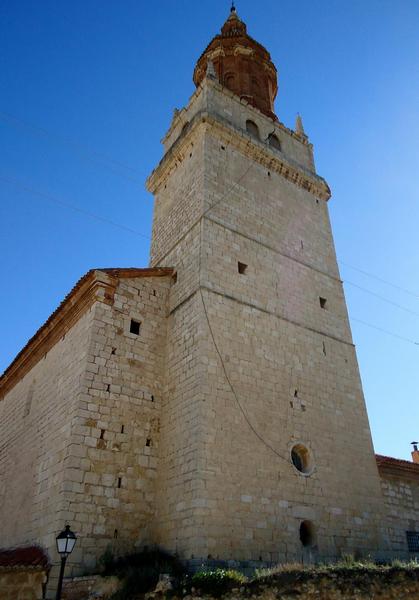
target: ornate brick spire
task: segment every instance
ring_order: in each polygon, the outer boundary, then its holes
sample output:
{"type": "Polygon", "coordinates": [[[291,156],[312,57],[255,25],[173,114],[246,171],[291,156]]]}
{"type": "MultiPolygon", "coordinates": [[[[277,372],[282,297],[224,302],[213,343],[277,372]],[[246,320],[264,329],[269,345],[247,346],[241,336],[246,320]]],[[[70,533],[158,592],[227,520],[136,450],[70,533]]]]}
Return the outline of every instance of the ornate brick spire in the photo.
{"type": "Polygon", "coordinates": [[[223,85],[234,93],[247,101],[269,117],[276,119],[274,112],[274,102],[277,92],[277,73],[268,51],[248,35],[246,25],[239,17],[233,2],[229,16],[221,29],[221,34],[215,36],[198,60],[193,75],[193,81],[197,87],[206,75],[208,60],[213,63],[217,79],[223,85]]]}

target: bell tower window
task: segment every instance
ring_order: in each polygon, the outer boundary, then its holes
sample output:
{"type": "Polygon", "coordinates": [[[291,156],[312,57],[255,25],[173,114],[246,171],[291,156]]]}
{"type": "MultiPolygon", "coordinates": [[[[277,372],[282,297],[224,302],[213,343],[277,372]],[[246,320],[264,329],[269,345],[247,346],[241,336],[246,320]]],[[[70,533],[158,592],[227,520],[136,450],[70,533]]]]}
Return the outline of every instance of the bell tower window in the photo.
{"type": "Polygon", "coordinates": [[[251,120],[247,120],[246,123],[246,131],[252,136],[258,139],[260,139],[259,130],[258,126],[251,120]]]}

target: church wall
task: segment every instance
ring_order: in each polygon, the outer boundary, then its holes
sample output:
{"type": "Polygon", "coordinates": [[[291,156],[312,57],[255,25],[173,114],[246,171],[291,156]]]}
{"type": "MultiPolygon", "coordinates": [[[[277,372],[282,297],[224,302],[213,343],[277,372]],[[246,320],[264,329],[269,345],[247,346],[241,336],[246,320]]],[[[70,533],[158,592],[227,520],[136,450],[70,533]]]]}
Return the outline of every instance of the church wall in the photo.
{"type": "Polygon", "coordinates": [[[161,423],[160,452],[159,456],[157,510],[155,522],[155,542],[172,552],[178,553],[180,557],[189,559],[194,556],[202,556],[206,533],[203,527],[203,516],[206,510],[206,480],[205,459],[203,455],[203,372],[208,366],[201,350],[202,327],[200,297],[196,292],[189,300],[181,304],[171,312],[168,320],[167,353],[165,372],[165,385],[162,404],[161,423]]]}
{"type": "Polygon", "coordinates": [[[276,152],[278,157],[285,156],[292,162],[297,164],[311,172],[315,171],[312,148],[311,144],[305,143],[281,123],[268,117],[231,92],[214,80],[205,79],[203,84],[201,84],[191,98],[188,106],[177,112],[170,128],[163,141],[167,153],[176,142],[180,141],[183,134],[183,128],[186,123],[191,123],[196,115],[201,112],[210,113],[218,117],[239,134],[251,137],[246,131],[246,120],[250,119],[258,126],[260,137],[259,142],[262,146],[266,146],[269,134],[275,133],[281,144],[281,152],[276,152]]]}
{"type": "Polygon", "coordinates": [[[55,536],[63,528],[66,515],[66,492],[73,482],[75,473],[69,451],[73,438],[72,423],[82,389],[82,380],[86,369],[90,326],[93,313],[87,312],[6,395],[0,402],[0,547],[18,546],[36,542],[48,550],[54,562],[57,558],[55,547],[55,536]]]}
{"type": "MultiPolygon", "coordinates": [[[[156,522],[156,541],[187,560],[230,559],[250,561],[305,560],[333,558],[344,552],[370,553],[383,547],[381,492],[356,359],[333,244],[326,202],[259,164],[259,146],[234,125],[224,132],[211,124],[213,106],[208,99],[209,121],[181,134],[178,144],[193,144],[204,135],[203,150],[196,163],[170,171],[171,154],[162,161],[157,197],[155,226],[167,229],[158,249],[163,258],[154,264],[174,267],[179,274],[171,289],[164,402],[162,409],[161,450],[158,477],[159,500],[156,522]],[[304,442],[313,457],[313,473],[307,477],[292,466],[290,451],[293,443],[304,442]],[[195,178],[203,185],[192,197],[196,217],[206,211],[199,223],[179,208],[195,178]],[[316,536],[310,548],[303,549],[298,532],[303,519],[312,522],[316,536]],[[237,138],[247,138],[244,152],[237,150],[237,138]],[[238,260],[248,265],[245,274],[238,274],[238,260]],[[326,298],[327,308],[320,307],[319,297],[326,298]],[[208,327],[202,297],[205,303],[212,331],[208,327]],[[211,333],[224,360],[222,366],[211,333]],[[237,395],[229,389],[226,373],[237,395]],[[353,484],[349,494],[347,483],[349,476],[353,484]],[[195,197],[203,190],[204,202],[195,197]]],[[[258,119],[257,111],[223,94],[213,112],[218,114],[224,102],[226,118],[237,113],[245,124],[246,117],[258,119]]],[[[302,144],[289,135],[292,144],[302,144]]]]}
{"type": "Polygon", "coordinates": [[[417,552],[409,552],[407,542],[406,531],[415,532],[419,535],[419,480],[417,477],[399,476],[396,474],[388,473],[380,469],[381,484],[387,515],[386,521],[388,527],[391,546],[393,553],[401,558],[410,559],[419,557],[419,548],[417,552]]]}
{"type": "Polygon", "coordinates": [[[358,376],[353,347],[331,340],[327,343],[328,357],[324,356],[321,347],[323,337],[207,290],[204,295],[213,334],[235,394],[232,393],[210,335],[203,349],[213,369],[207,372],[204,396],[205,450],[207,479],[206,496],[210,509],[206,513],[205,529],[208,533],[208,555],[214,558],[246,560],[280,561],[309,560],[313,558],[331,559],[343,553],[374,553],[383,546],[378,531],[383,514],[377,472],[368,428],[359,425],[367,420],[360,385],[353,385],[358,376]],[[311,453],[314,471],[309,477],[299,473],[291,463],[291,446],[298,442],[304,443],[311,453]],[[299,529],[302,520],[312,521],[316,539],[311,550],[307,553],[300,544],[299,529]]]}
{"type": "Polygon", "coordinates": [[[304,143],[293,135],[291,131],[281,123],[268,117],[222,86],[210,80],[205,80],[208,87],[206,105],[208,111],[225,119],[227,125],[238,133],[253,138],[246,131],[246,120],[251,120],[258,126],[260,138],[257,142],[266,147],[268,136],[274,132],[281,144],[281,151],[274,151],[278,157],[283,156],[292,162],[309,171],[315,171],[314,166],[311,145],[304,143]]]}
{"type": "Polygon", "coordinates": [[[206,216],[203,226],[201,281],[211,327],[224,364],[220,362],[203,310],[204,338],[202,350],[212,368],[206,368],[202,385],[206,484],[204,520],[208,538],[200,556],[212,558],[267,561],[330,558],[345,552],[369,553],[385,547],[385,531],[381,531],[383,511],[381,492],[355,353],[351,338],[343,293],[338,274],[326,204],[285,179],[260,167],[248,148],[249,159],[232,147],[224,149],[210,129],[206,137],[206,207],[218,203],[206,216]],[[291,445],[301,441],[311,452],[314,470],[309,477],[298,472],[291,463],[291,445]],[[303,520],[311,521],[316,535],[309,549],[303,549],[298,532],[303,520]],[[245,274],[238,274],[238,260],[248,265],[245,274]],[[319,296],[327,298],[327,308],[320,308],[319,296]],[[237,394],[231,393],[225,371],[237,394]],[[351,478],[350,491],[346,483],[351,478]]]}
{"type": "Polygon", "coordinates": [[[156,495],[155,484],[159,450],[160,414],[162,399],[162,378],[166,331],[167,295],[171,277],[140,277],[133,279],[120,279],[112,306],[98,302],[94,306],[85,390],[81,396],[73,422],[73,429],[81,438],[71,446],[69,453],[73,458],[77,472],[77,484],[68,495],[68,518],[80,538],[72,556],[72,568],[68,574],[81,574],[95,567],[98,559],[109,546],[115,554],[128,552],[152,542],[150,531],[155,510],[156,495]],[[131,318],[140,323],[139,335],[130,332],[131,318]]]}
{"type": "Polygon", "coordinates": [[[173,251],[176,244],[180,242],[197,221],[202,213],[204,166],[203,158],[204,146],[204,136],[199,132],[192,136],[185,134],[181,141],[182,148],[180,158],[171,165],[170,173],[164,174],[155,196],[153,219],[153,232],[150,256],[150,266],[160,266],[164,265],[173,266],[169,254],[173,251]]]}
{"type": "MultiPolygon", "coordinates": [[[[205,209],[208,217],[258,242],[279,255],[292,258],[297,262],[306,264],[339,280],[339,274],[326,202],[315,197],[295,184],[287,180],[273,169],[269,170],[256,162],[259,147],[250,145],[246,156],[237,150],[233,144],[225,144],[223,151],[219,136],[210,128],[205,140],[207,161],[205,209]]],[[[275,158],[276,154],[272,149],[271,154],[275,158]]],[[[248,109],[248,116],[252,115],[248,109]]]]}

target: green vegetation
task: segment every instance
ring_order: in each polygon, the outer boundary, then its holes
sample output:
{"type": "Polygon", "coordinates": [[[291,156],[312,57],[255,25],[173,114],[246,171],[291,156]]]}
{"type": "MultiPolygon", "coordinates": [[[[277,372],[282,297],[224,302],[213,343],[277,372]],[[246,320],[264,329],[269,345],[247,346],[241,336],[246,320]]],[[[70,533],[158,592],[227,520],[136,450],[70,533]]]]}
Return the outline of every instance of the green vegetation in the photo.
{"type": "Polygon", "coordinates": [[[154,590],[161,574],[166,574],[171,575],[176,581],[181,581],[185,574],[183,567],[177,559],[168,553],[158,550],[148,550],[115,558],[109,548],[100,559],[100,564],[102,568],[102,575],[106,576],[111,575],[117,576],[123,583],[121,589],[113,595],[111,600],[132,600],[142,594],[154,590]]]}
{"type": "Polygon", "coordinates": [[[374,581],[380,580],[383,586],[389,584],[402,573],[413,580],[419,580],[419,562],[415,560],[406,562],[396,559],[388,564],[378,564],[370,558],[359,559],[351,555],[344,555],[341,560],[335,563],[304,566],[300,563],[285,564],[266,569],[258,569],[250,580],[238,571],[231,569],[203,569],[191,575],[187,575],[183,566],[175,557],[158,550],[150,550],[115,558],[110,550],[106,550],[100,561],[104,576],[109,575],[117,576],[122,582],[122,588],[112,596],[111,600],[134,600],[144,598],[144,594],[154,590],[162,574],[170,575],[173,589],[163,593],[163,597],[181,598],[186,595],[206,595],[218,598],[239,587],[243,598],[252,596],[271,586],[279,588],[283,594],[288,590],[293,590],[296,585],[312,582],[321,582],[330,578],[338,588],[346,589],[354,584],[357,588],[368,590],[374,581]]]}
{"type": "Polygon", "coordinates": [[[197,588],[201,593],[211,595],[217,597],[228,591],[234,587],[240,586],[247,582],[247,578],[239,572],[231,569],[217,569],[213,570],[204,570],[196,572],[190,579],[191,586],[197,588]]]}

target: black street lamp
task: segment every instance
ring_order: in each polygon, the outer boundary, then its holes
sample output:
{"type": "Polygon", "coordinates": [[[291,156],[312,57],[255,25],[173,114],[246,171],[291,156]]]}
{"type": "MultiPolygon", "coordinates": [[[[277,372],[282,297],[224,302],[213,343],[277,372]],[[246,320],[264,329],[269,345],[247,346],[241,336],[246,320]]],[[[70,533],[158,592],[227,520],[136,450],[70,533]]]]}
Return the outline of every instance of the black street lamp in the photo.
{"type": "Polygon", "coordinates": [[[76,542],[76,536],[70,529],[69,525],[66,525],[65,529],[58,535],[56,539],[57,549],[61,557],[61,565],[58,584],[56,598],[56,600],[60,600],[65,566],[67,558],[72,551],[76,542]]]}

